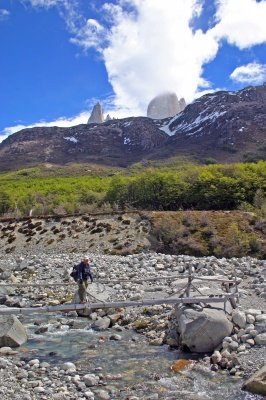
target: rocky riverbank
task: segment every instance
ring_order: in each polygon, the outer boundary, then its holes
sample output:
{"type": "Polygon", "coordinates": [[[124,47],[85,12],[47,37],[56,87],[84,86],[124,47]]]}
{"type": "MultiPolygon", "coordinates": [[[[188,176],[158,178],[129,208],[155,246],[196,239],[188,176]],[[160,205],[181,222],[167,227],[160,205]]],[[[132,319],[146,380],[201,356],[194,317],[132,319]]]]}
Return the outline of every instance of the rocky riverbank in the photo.
{"type": "MultiPolygon", "coordinates": [[[[240,309],[233,314],[232,321],[234,326],[232,334],[228,336],[213,354],[203,354],[201,361],[194,362],[182,373],[187,378],[183,380],[170,370],[173,361],[168,360],[168,367],[139,382],[129,381],[122,375],[103,372],[97,362],[92,365],[89,358],[83,357],[82,363],[67,359],[67,348],[65,361],[51,362],[36,358],[34,353],[25,354],[23,348],[9,349],[3,346],[0,350],[0,391],[3,399],[48,399],[52,395],[54,399],[167,399],[189,398],[210,399],[207,394],[195,396],[195,387],[189,394],[187,390],[187,379],[195,374],[196,383],[199,376],[207,375],[208,380],[221,379],[221,385],[228,379],[236,379],[239,383],[222,399],[246,399],[240,389],[242,379],[248,377],[263,365],[266,359],[265,337],[266,333],[266,281],[265,277],[266,261],[249,258],[217,259],[213,257],[200,258],[185,256],[175,256],[153,253],[142,253],[123,257],[94,254],[89,255],[92,262],[95,281],[89,288],[90,301],[134,300],[178,297],[187,280],[186,276],[189,266],[198,277],[206,277],[204,281],[194,280],[195,286],[205,295],[223,293],[221,282],[213,282],[208,279],[214,276],[226,279],[236,277],[242,280],[239,286],[240,309]],[[159,279],[148,281],[144,280],[155,277],[159,279]]],[[[140,340],[144,340],[140,347],[147,346],[157,352],[169,345],[172,350],[174,344],[165,333],[169,327],[169,322],[172,318],[173,307],[165,304],[145,307],[121,309],[100,310],[90,313],[88,319],[77,317],[74,312],[40,320],[38,315],[32,316],[32,325],[26,317],[19,316],[20,320],[31,332],[29,343],[39,337],[41,344],[54,332],[59,335],[65,333],[78,335],[81,328],[91,332],[97,332],[97,341],[93,344],[88,343],[88,348],[93,352],[103,351],[107,342],[109,346],[117,346],[123,342],[135,346],[140,340]]],[[[7,254],[0,256],[0,284],[14,284],[18,286],[0,286],[0,299],[1,307],[21,307],[64,304],[70,302],[76,289],[75,285],[51,286],[56,283],[72,283],[69,273],[74,263],[78,262],[83,254],[60,254],[55,250],[49,254],[41,253],[24,256],[17,254],[7,254]],[[34,285],[26,288],[25,283],[34,285]]],[[[57,350],[58,343],[51,352],[50,359],[57,350]]],[[[193,354],[187,354],[187,358],[196,358],[193,354]]],[[[178,353],[171,353],[178,359],[178,353]]]]}

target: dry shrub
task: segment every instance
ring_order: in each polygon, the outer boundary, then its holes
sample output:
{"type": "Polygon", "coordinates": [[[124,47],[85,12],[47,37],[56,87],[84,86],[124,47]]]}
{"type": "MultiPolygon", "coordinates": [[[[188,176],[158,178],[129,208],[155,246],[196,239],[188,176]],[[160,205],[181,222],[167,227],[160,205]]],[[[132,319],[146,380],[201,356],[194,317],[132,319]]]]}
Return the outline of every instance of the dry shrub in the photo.
{"type": "Polygon", "coordinates": [[[208,217],[206,213],[203,213],[200,219],[200,225],[201,227],[205,227],[209,225],[209,221],[208,217]]]}
{"type": "Polygon", "coordinates": [[[264,219],[260,219],[256,221],[254,227],[256,230],[260,231],[264,234],[266,234],[266,220],[264,219]]]}
{"type": "Polygon", "coordinates": [[[189,212],[185,212],[183,217],[182,220],[183,225],[186,225],[184,226],[190,227],[193,223],[194,219],[191,213],[189,212]]]}
{"type": "Polygon", "coordinates": [[[201,234],[202,234],[203,239],[210,239],[214,234],[214,232],[212,228],[205,228],[207,229],[202,230],[201,234]]]}

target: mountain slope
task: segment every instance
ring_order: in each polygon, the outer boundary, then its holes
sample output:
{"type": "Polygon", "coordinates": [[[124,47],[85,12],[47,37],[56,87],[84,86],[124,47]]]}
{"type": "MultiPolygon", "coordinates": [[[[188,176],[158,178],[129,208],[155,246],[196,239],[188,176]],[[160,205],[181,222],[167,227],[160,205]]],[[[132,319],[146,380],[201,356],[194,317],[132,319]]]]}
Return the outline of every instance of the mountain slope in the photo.
{"type": "Polygon", "coordinates": [[[145,117],[129,118],[118,120],[111,120],[101,124],[85,124],[68,128],[50,127],[42,127],[25,129],[10,136],[0,144],[0,170],[6,170],[45,163],[64,164],[69,162],[84,163],[91,162],[124,167],[136,162],[146,159],[163,159],[168,157],[187,154],[202,162],[208,158],[214,158],[220,162],[251,161],[259,159],[266,159],[266,84],[256,87],[250,87],[237,92],[230,92],[222,91],[205,95],[188,105],[183,112],[170,119],[154,120],[145,117]]]}
{"type": "Polygon", "coordinates": [[[198,99],[193,103],[187,106],[185,110],[170,120],[160,122],[157,126],[171,137],[169,142],[171,151],[186,151],[189,149],[199,156],[205,154],[215,156],[221,161],[229,159],[239,161],[252,156],[252,154],[258,158],[266,158],[266,84],[258,87],[249,87],[237,92],[230,92],[222,91],[205,95],[198,99]],[[231,152],[231,156],[225,154],[231,152]]]}
{"type": "Polygon", "coordinates": [[[118,120],[114,120],[101,124],[80,125],[68,128],[50,127],[41,127],[25,129],[10,136],[0,146],[0,166],[1,170],[24,166],[34,165],[46,162],[53,163],[62,164],[70,162],[97,162],[109,165],[116,165],[125,166],[139,160],[151,152],[157,147],[161,147],[168,139],[168,135],[158,129],[151,119],[142,117],[118,120]]]}

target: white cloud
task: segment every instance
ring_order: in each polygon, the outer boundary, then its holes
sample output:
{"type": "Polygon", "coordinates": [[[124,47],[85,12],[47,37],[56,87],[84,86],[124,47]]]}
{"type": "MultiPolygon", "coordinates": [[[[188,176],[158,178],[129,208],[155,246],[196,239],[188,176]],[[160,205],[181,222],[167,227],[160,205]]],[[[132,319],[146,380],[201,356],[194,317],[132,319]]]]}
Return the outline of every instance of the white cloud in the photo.
{"type": "Polygon", "coordinates": [[[248,48],[255,45],[263,43],[266,41],[266,1],[264,0],[259,1],[253,0],[216,0],[217,8],[216,16],[217,24],[212,30],[213,35],[219,40],[225,38],[228,42],[228,43],[236,45],[240,49],[248,48]]]}
{"type": "Polygon", "coordinates": [[[10,13],[7,9],[0,9],[0,21],[6,19],[8,16],[9,18],[10,13]]]}
{"type": "Polygon", "coordinates": [[[145,113],[149,101],[160,92],[175,91],[179,97],[184,97],[188,102],[193,99],[198,88],[205,81],[202,79],[203,65],[208,62],[217,54],[218,44],[208,33],[203,33],[200,29],[193,33],[190,23],[199,11],[200,2],[195,0],[133,0],[130,4],[135,6],[137,12],[128,12],[126,7],[109,5],[106,9],[112,13],[113,25],[108,35],[108,46],[102,51],[110,82],[116,95],[114,104],[119,107],[127,107],[137,113],[145,113]]]}
{"type": "Polygon", "coordinates": [[[102,55],[107,71],[109,80],[115,93],[113,107],[118,115],[135,115],[146,114],[147,105],[152,98],[162,92],[175,91],[179,97],[185,97],[186,101],[191,101],[200,87],[206,88],[206,82],[202,76],[204,64],[214,58],[218,50],[218,42],[213,36],[200,30],[194,32],[191,26],[194,18],[199,16],[202,11],[203,0],[139,0],[119,0],[116,4],[109,2],[105,3],[101,10],[101,18],[107,22],[108,28],[94,19],[85,19],[78,12],[78,1],[62,0],[29,0],[34,7],[43,7],[58,6],[61,14],[64,18],[72,37],[70,41],[86,50],[93,47],[102,55]]]}
{"type": "Polygon", "coordinates": [[[42,7],[49,8],[57,5],[61,5],[64,1],[65,0],[21,0],[25,3],[29,3],[31,6],[36,7],[42,7]]]}
{"type": "Polygon", "coordinates": [[[98,11],[102,21],[108,22],[104,25],[95,19],[86,19],[81,13],[80,8],[81,0],[20,0],[34,7],[42,7],[47,8],[56,6],[64,19],[71,36],[70,41],[84,50],[95,48],[101,55],[106,67],[109,79],[115,93],[114,102],[115,109],[125,110],[134,115],[145,113],[148,102],[157,94],[168,91],[176,91],[177,95],[191,101],[202,89],[211,88],[211,84],[203,78],[204,65],[211,61],[217,54],[221,40],[225,40],[241,48],[246,48],[266,41],[266,0],[214,0],[216,5],[215,26],[204,33],[199,29],[194,32],[192,28],[194,18],[199,17],[206,3],[202,0],[118,0],[114,2],[107,1],[98,11]]]}
{"type": "Polygon", "coordinates": [[[81,29],[72,30],[73,37],[71,41],[86,50],[92,47],[96,48],[102,55],[107,71],[109,79],[115,93],[114,102],[114,108],[130,115],[145,114],[148,102],[157,94],[169,91],[175,91],[179,97],[184,97],[188,102],[198,97],[199,93],[211,92],[212,84],[203,78],[204,65],[211,61],[217,54],[221,40],[225,39],[228,43],[237,45],[240,49],[266,42],[266,0],[216,0],[216,25],[204,33],[200,29],[194,32],[191,26],[194,18],[200,15],[204,6],[203,0],[125,0],[121,0],[114,4],[109,2],[104,4],[101,14],[108,20],[110,27],[109,31],[94,20],[90,23],[86,23],[81,29]]]}
{"type": "Polygon", "coordinates": [[[238,67],[231,73],[230,78],[235,81],[239,83],[250,84],[259,84],[263,83],[266,79],[266,65],[254,62],[246,65],[240,66],[238,67]]]}
{"type": "Polygon", "coordinates": [[[93,47],[96,48],[100,45],[101,46],[105,38],[105,30],[103,26],[99,22],[94,19],[88,19],[84,25],[80,28],[74,27],[71,31],[74,36],[70,40],[70,42],[83,48],[86,50],[93,47]]]}

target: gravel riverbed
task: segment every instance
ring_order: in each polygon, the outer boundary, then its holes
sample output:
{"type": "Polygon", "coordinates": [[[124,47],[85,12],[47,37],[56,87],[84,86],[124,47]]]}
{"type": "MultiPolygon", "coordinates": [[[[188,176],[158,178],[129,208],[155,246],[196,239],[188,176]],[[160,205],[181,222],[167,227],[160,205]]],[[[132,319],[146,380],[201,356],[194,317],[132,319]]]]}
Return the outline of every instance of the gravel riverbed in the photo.
{"type": "MultiPolygon", "coordinates": [[[[217,259],[213,257],[176,256],[153,253],[141,253],[124,257],[95,254],[89,254],[95,279],[89,287],[89,301],[121,301],[178,297],[187,280],[186,275],[190,267],[195,276],[210,278],[214,276],[232,279],[236,276],[241,282],[239,286],[239,314],[235,319],[243,317],[245,321],[242,327],[235,324],[233,332],[218,351],[226,351],[228,366],[235,355],[238,363],[230,368],[223,368],[217,364],[214,370],[210,355],[202,355],[201,361],[194,361],[188,369],[174,375],[170,368],[175,358],[167,358],[162,351],[169,352],[166,334],[172,311],[172,305],[159,305],[131,308],[89,311],[87,318],[77,317],[75,312],[42,318],[37,315],[18,317],[29,331],[29,345],[39,336],[41,344],[52,334],[57,338],[54,350],[50,351],[50,361],[43,360],[41,354],[37,358],[38,346],[35,352],[24,346],[12,349],[4,347],[0,348],[0,391],[2,399],[113,399],[137,400],[176,399],[229,399],[256,399],[260,397],[245,394],[240,389],[243,380],[265,364],[266,356],[266,261],[249,258],[217,259]],[[150,362],[144,367],[152,372],[143,379],[137,378],[131,379],[120,373],[113,373],[107,359],[109,373],[102,362],[97,365],[97,352],[103,352],[108,343],[106,358],[110,354],[115,363],[114,350],[128,352],[128,361],[146,346],[156,352],[146,358],[150,362]],[[65,350],[64,359],[56,360],[57,349],[66,334],[83,334],[85,328],[91,334],[96,333],[95,342],[80,350],[82,357],[72,360],[70,348],[65,350]],[[156,370],[150,367],[158,355],[163,366],[165,361],[169,367],[156,370]],[[155,277],[159,279],[148,281],[144,280],[155,277]]],[[[51,254],[42,253],[25,255],[15,254],[0,255],[0,285],[12,284],[17,286],[0,286],[0,307],[33,307],[71,303],[76,285],[52,286],[53,283],[73,283],[69,275],[73,265],[84,256],[78,253],[58,254],[55,249],[51,254]],[[20,286],[32,283],[32,287],[20,286]]],[[[223,293],[221,283],[208,280],[200,281],[195,280],[195,286],[205,295],[223,293]]],[[[136,362],[133,367],[142,371],[140,364],[136,362]]],[[[187,354],[187,358],[198,358],[193,354],[187,354]]],[[[195,289],[192,295],[198,295],[195,289]]]]}

